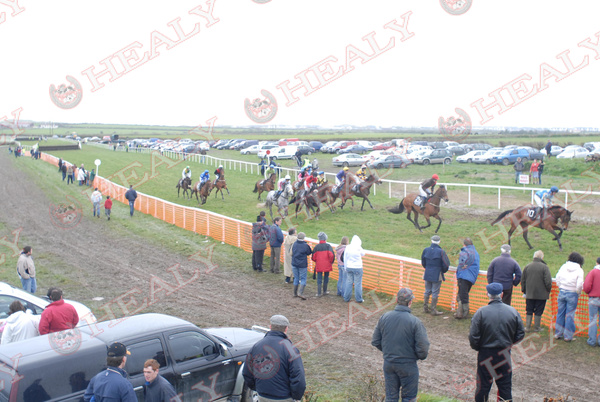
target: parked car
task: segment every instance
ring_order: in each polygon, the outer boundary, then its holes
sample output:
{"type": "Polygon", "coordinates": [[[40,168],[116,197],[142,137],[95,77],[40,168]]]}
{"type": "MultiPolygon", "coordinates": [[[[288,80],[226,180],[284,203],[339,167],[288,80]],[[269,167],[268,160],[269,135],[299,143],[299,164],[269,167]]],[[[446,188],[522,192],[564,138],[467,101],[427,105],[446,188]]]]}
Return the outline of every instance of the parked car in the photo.
{"type": "Polygon", "coordinates": [[[338,150],[347,148],[348,146],[358,144],[354,141],[340,141],[332,148],[333,150],[333,152],[337,153],[338,150]]]}
{"type": "Polygon", "coordinates": [[[452,153],[445,149],[435,149],[427,154],[418,157],[414,159],[414,163],[426,165],[433,164],[450,164],[452,161],[452,153]]]}
{"type": "Polygon", "coordinates": [[[374,142],[363,140],[359,140],[355,142],[357,142],[357,145],[363,146],[367,151],[369,151],[373,150],[373,146],[376,144],[374,142]]]}
{"type": "MultiPolygon", "coordinates": [[[[556,156],[562,152],[563,152],[563,148],[559,146],[555,145],[552,145],[551,148],[551,156],[556,156]]],[[[543,149],[540,149],[540,153],[547,155],[547,152],[545,148],[541,148],[543,149]]]]}
{"type": "Polygon", "coordinates": [[[486,151],[494,147],[490,146],[492,145],[481,143],[476,143],[472,144],[462,144],[462,145],[465,149],[469,151],[478,150],[482,150],[486,151]]]}
{"type": "Polygon", "coordinates": [[[444,149],[448,147],[448,146],[446,143],[442,142],[428,142],[428,144],[426,144],[434,149],[444,149]]]}
{"type": "Polygon", "coordinates": [[[367,163],[367,166],[371,168],[381,169],[384,168],[405,168],[412,163],[405,155],[385,155],[367,163]]]}
{"type": "Polygon", "coordinates": [[[318,141],[312,141],[307,144],[316,150],[314,151],[320,151],[320,149],[325,145],[318,141]]]}
{"type": "Polygon", "coordinates": [[[456,145],[458,146],[451,146],[447,148],[452,154],[453,155],[458,156],[463,155],[468,152],[467,151],[464,147],[460,146],[456,145]]]}
{"type": "Polygon", "coordinates": [[[473,150],[463,155],[456,157],[456,161],[460,163],[472,163],[475,156],[480,156],[486,153],[486,151],[482,150],[473,150]]]}
{"type": "Polygon", "coordinates": [[[482,155],[477,156],[473,158],[473,163],[478,164],[491,164],[491,159],[492,157],[501,153],[506,150],[502,148],[492,148],[490,149],[489,149],[482,155]]]}
{"type": "Polygon", "coordinates": [[[390,142],[385,142],[383,143],[378,144],[374,146],[373,147],[373,151],[378,150],[385,150],[396,147],[390,142]]]}
{"type": "Polygon", "coordinates": [[[351,145],[345,148],[341,149],[337,151],[338,154],[349,153],[354,153],[363,154],[369,151],[368,150],[368,149],[361,145],[357,144],[353,145],[351,145]]]}
{"type": "Polygon", "coordinates": [[[243,155],[254,154],[258,154],[258,153],[260,146],[258,145],[251,145],[251,146],[240,150],[240,154],[243,155]]]}
{"type": "Polygon", "coordinates": [[[258,145],[260,141],[256,140],[247,140],[239,143],[234,146],[234,149],[239,150],[247,148],[253,145],[258,145]]]}
{"type": "MultiPolygon", "coordinates": [[[[4,329],[4,324],[9,315],[9,307],[12,302],[16,301],[20,301],[27,311],[39,320],[43,311],[51,302],[48,297],[41,298],[23,290],[6,283],[0,281],[0,328],[4,329]]],[[[80,318],[78,326],[91,324],[96,322],[96,318],[89,308],[78,302],[66,299],[65,302],[74,306],[80,318]]]]}
{"type": "Polygon", "coordinates": [[[59,338],[52,334],[0,346],[0,364],[5,367],[0,372],[0,380],[4,385],[0,391],[0,400],[11,401],[44,400],[78,401],[82,399],[90,379],[106,368],[106,351],[108,346],[116,341],[123,343],[131,354],[127,358],[126,367],[128,378],[139,400],[144,400],[143,389],[145,382],[143,368],[145,360],[152,357],[159,362],[161,375],[174,386],[182,401],[212,400],[216,394],[223,400],[250,401],[257,395],[245,386],[242,372],[247,354],[252,346],[264,336],[266,329],[220,328],[201,329],[188,321],[162,314],[142,314],[119,321],[105,321],[92,326],[79,327],[77,331],[61,335],[69,338],[59,338]]]}
{"type": "MultiPolygon", "coordinates": [[[[598,152],[598,149],[600,149],[600,142],[588,142],[583,144],[583,147],[587,149],[588,151],[593,152],[598,152]]],[[[553,153],[552,155],[554,155],[553,153]]]]}
{"type": "Polygon", "coordinates": [[[332,162],[334,166],[341,166],[345,167],[350,166],[358,166],[362,165],[365,161],[363,157],[357,154],[354,154],[342,154],[333,158],[332,162]]]}
{"type": "Polygon", "coordinates": [[[527,151],[529,155],[529,156],[528,160],[533,161],[534,159],[543,160],[545,155],[536,149],[532,147],[524,146],[520,147],[519,148],[519,149],[523,149],[527,151]]]}
{"type": "Polygon", "coordinates": [[[297,148],[303,156],[304,155],[310,155],[314,153],[315,151],[315,149],[314,148],[307,145],[299,145],[301,146],[297,146],[297,148]]]}
{"type": "Polygon", "coordinates": [[[260,158],[264,158],[267,156],[266,151],[268,150],[272,150],[279,147],[277,146],[279,145],[271,144],[262,144],[264,145],[260,145],[257,155],[260,158]]]}
{"type": "Polygon", "coordinates": [[[556,157],[561,159],[566,158],[586,158],[590,153],[586,148],[582,147],[573,147],[575,148],[570,148],[566,149],[561,153],[556,157]]]}
{"type": "Polygon", "coordinates": [[[268,156],[275,160],[280,159],[292,159],[299,148],[296,146],[278,146],[278,147],[268,150],[270,152],[268,156]]]}
{"type": "Polygon", "coordinates": [[[525,149],[521,148],[514,149],[507,149],[495,155],[491,159],[491,163],[496,164],[501,164],[506,166],[510,164],[514,164],[518,158],[521,158],[522,162],[525,163],[530,159],[529,154],[525,149]]]}
{"type": "Polygon", "coordinates": [[[324,153],[334,153],[333,148],[336,144],[337,146],[338,141],[328,141],[328,142],[324,144],[320,151],[324,153]]]}

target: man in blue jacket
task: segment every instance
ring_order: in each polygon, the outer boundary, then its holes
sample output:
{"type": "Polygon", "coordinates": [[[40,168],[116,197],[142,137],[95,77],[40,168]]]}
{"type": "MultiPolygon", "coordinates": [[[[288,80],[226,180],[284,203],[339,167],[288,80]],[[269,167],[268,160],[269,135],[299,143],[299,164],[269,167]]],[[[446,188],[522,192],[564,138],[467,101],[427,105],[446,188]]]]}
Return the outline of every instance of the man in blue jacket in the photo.
{"type": "Polygon", "coordinates": [[[131,354],[122,343],[116,342],[107,347],[107,368],[99,373],[91,379],[83,398],[85,402],[88,402],[93,399],[97,402],[109,401],[137,402],[137,398],[132,385],[127,379],[127,373],[124,369],[127,360],[127,356],[131,354]]]}
{"type": "Polygon", "coordinates": [[[137,193],[135,189],[134,190],[132,185],[130,185],[130,187],[125,194],[125,198],[129,201],[130,211],[130,215],[132,218],[134,211],[134,205],[135,201],[137,198],[137,193]]]}
{"type": "Polygon", "coordinates": [[[299,351],[288,338],[286,334],[289,326],[289,320],[283,315],[273,315],[270,320],[270,330],[263,339],[254,344],[247,356],[242,373],[247,386],[258,393],[260,400],[291,402],[302,399],[306,388],[305,376],[302,359],[299,351]]]}
{"type": "Polygon", "coordinates": [[[472,286],[475,283],[479,273],[480,267],[480,257],[473,244],[472,240],[466,237],[463,241],[464,246],[461,250],[459,257],[459,261],[457,266],[456,275],[458,287],[458,294],[457,298],[458,302],[458,306],[454,318],[459,319],[468,318],[469,310],[469,293],[472,286]]]}
{"type": "Polygon", "coordinates": [[[271,249],[270,270],[271,273],[280,274],[280,262],[281,248],[284,238],[282,231],[280,227],[282,221],[282,217],[276,217],[273,221],[274,225],[270,226],[270,245],[271,249]]]}
{"type": "Polygon", "coordinates": [[[307,270],[308,264],[306,258],[312,254],[312,250],[305,240],[305,233],[301,232],[298,235],[297,241],[292,245],[292,268],[294,279],[294,297],[299,297],[303,300],[307,300],[303,294],[307,278],[307,270]]]}
{"type": "Polygon", "coordinates": [[[488,284],[495,283],[500,283],[503,287],[502,302],[508,305],[511,305],[512,292],[514,286],[518,286],[521,280],[522,272],[520,267],[516,260],[511,257],[511,246],[506,244],[501,246],[501,255],[493,260],[488,267],[487,276],[488,284]]]}
{"type": "Polygon", "coordinates": [[[436,316],[444,314],[437,310],[438,297],[440,292],[441,284],[445,279],[444,274],[448,271],[450,264],[449,258],[444,250],[439,245],[441,238],[437,235],[431,236],[431,245],[423,250],[421,261],[425,271],[423,278],[425,282],[424,305],[424,312],[436,316]],[[431,310],[429,307],[429,301],[431,295],[431,310]]]}

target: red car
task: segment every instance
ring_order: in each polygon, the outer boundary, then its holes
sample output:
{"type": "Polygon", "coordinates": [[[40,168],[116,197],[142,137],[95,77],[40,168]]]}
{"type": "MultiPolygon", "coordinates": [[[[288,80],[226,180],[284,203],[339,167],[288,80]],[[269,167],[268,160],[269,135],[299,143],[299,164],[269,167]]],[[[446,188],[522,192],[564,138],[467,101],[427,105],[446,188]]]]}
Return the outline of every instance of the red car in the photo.
{"type": "Polygon", "coordinates": [[[344,149],[351,145],[354,145],[358,143],[354,141],[343,141],[336,144],[336,145],[333,149],[333,151],[337,153],[338,150],[344,149]]]}
{"type": "Polygon", "coordinates": [[[394,148],[394,145],[390,142],[386,142],[384,143],[378,144],[373,147],[373,150],[386,150],[392,148],[394,148]]]}

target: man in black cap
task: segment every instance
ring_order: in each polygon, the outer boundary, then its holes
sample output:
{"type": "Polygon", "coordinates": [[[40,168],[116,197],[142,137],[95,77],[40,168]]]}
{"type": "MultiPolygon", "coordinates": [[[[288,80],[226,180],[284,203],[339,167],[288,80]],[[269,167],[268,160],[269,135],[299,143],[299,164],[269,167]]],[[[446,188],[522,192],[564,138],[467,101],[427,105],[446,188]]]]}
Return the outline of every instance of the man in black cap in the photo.
{"type": "Polygon", "coordinates": [[[471,347],[478,352],[477,381],[477,387],[475,393],[475,402],[487,401],[493,381],[495,381],[497,386],[499,399],[508,401],[512,399],[512,381],[511,346],[523,340],[525,333],[521,317],[516,309],[502,302],[503,285],[495,282],[486,286],[489,300],[488,305],[480,308],[474,315],[472,319],[469,337],[471,347]]]}
{"type": "Polygon", "coordinates": [[[84,395],[84,401],[89,402],[93,397],[95,402],[112,401],[137,402],[137,397],[130,382],[127,379],[127,373],[124,369],[127,359],[127,355],[131,354],[122,343],[116,342],[107,347],[107,368],[92,378],[88,386],[84,395]]]}
{"type": "Polygon", "coordinates": [[[426,359],[430,345],[425,328],[421,321],[411,313],[410,307],[414,298],[412,291],[408,288],[401,288],[397,295],[397,305],[394,310],[384,314],[379,320],[372,337],[372,345],[383,352],[384,360],[383,367],[385,382],[386,401],[398,401],[401,387],[403,401],[416,400],[418,391],[419,372],[416,360],[422,360],[426,359]]]}
{"type": "Polygon", "coordinates": [[[299,350],[295,347],[286,335],[290,323],[284,315],[273,315],[270,320],[270,331],[266,333],[265,337],[254,345],[247,355],[243,370],[243,377],[248,387],[258,393],[260,401],[269,401],[273,400],[287,402],[291,402],[302,399],[306,386],[304,369],[299,350]]]}
{"type": "Polygon", "coordinates": [[[439,235],[435,235],[431,237],[431,245],[423,250],[421,260],[422,265],[425,270],[423,277],[425,282],[424,303],[424,312],[436,316],[444,314],[437,310],[437,304],[442,282],[445,280],[444,274],[448,271],[450,265],[450,261],[445,251],[441,248],[439,244],[441,240],[439,235]],[[429,307],[429,299],[431,295],[431,310],[429,307]]]}

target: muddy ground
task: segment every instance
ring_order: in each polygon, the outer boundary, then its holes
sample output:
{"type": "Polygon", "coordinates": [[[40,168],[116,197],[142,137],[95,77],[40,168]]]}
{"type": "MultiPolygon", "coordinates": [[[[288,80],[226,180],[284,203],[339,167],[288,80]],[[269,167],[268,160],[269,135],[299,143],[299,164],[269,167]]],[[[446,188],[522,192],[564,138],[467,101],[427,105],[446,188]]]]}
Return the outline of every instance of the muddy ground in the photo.
{"type": "MultiPolygon", "coordinates": [[[[155,303],[142,311],[176,315],[204,326],[238,326],[265,325],[272,314],[284,314],[291,320],[290,337],[301,348],[307,371],[308,383],[328,384],[328,388],[341,390],[360,385],[366,375],[381,376],[382,354],[370,345],[373,328],[384,310],[391,308],[387,301],[372,294],[366,295],[364,304],[344,303],[339,297],[332,295],[319,299],[312,297],[305,302],[291,296],[291,288],[283,283],[283,276],[274,280],[272,273],[253,274],[250,269],[250,254],[247,266],[239,267],[239,258],[227,257],[233,253],[228,246],[216,247],[212,262],[219,267],[207,273],[200,263],[149,242],[135,233],[131,226],[110,226],[91,217],[87,207],[83,219],[74,228],[60,229],[51,222],[50,210],[51,199],[14,165],[24,163],[44,163],[27,160],[15,160],[2,151],[0,155],[0,219],[10,231],[23,227],[22,234],[33,247],[39,265],[44,264],[55,273],[70,278],[68,296],[93,307],[99,317],[110,310],[119,317],[125,310],[134,311],[144,298],[152,298],[151,277],[155,275],[172,285],[173,294],[167,296],[155,278],[155,303]],[[165,270],[179,263],[180,282],[188,284],[175,290],[176,279],[165,270]],[[101,304],[111,300],[110,307],[100,308],[101,304]],[[105,298],[102,302],[92,301],[96,297],[105,298]]],[[[580,401],[598,401],[599,348],[587,350],[584,339],[577,339],[578,344],[553,343],[546,330],[541,337],[528,339],[521,349],[513,349],[513,358],[519,366],[512,377],[515,401],[540,401],[546,396],[570,395],[580,401]],[[570,347],[577,347],[578,353],[571,355],[570,347]]],[[[473,396],[476,353],[468,346],[468,322],[453,320],[447,312],[443,317],[424,316],[417,304],[413,311],[425,323],[431,343],[429,357],[420,363],[420,391],[469,400],[473,396]]],[[[308,295],[314,294],[315,283],[309,278],[308,295]]],[[[50,284],[41,283],[40,288],[47,288],[50,284]]]]}

